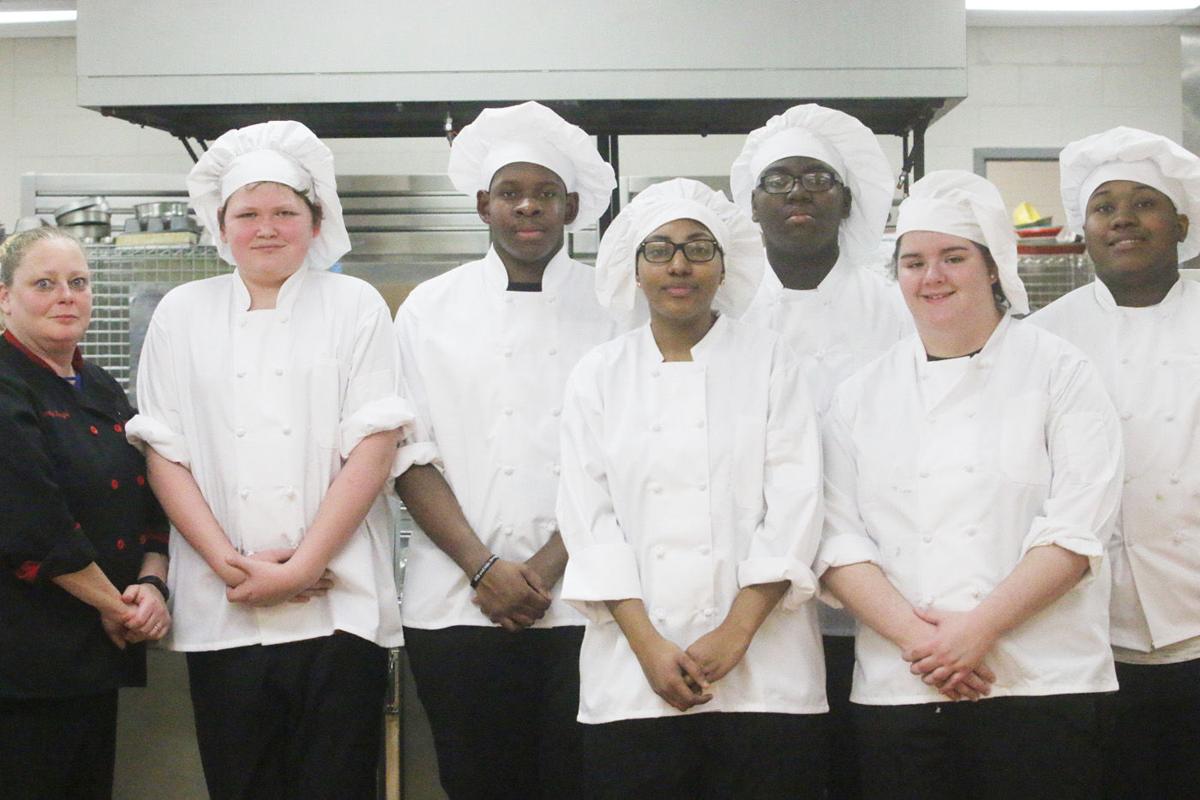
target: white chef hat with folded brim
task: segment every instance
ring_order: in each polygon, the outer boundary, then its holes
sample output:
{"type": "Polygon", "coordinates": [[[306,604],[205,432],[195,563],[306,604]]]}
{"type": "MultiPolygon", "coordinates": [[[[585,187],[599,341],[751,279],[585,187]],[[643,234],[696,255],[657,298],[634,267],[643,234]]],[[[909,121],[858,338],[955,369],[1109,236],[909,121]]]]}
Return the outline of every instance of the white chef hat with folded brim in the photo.
{"type": "Polygon", "coordinates": [[[601,158],[591,137],[579,127],[567,122],[552,110],[532,100],[515,106],[485,109],[453,139],[447,173],[458,192],[473,196],[479,191],[488,191],[498,169],[513,163],[530,163],[545,167],[560,177],[568,192],[578,193],[579,209],[575,220],[566,226],[567,230],[574,231],[595,223],[609,206],[616,181],[612,167],[601,158]]]}
{"type": "Polygon", "coordinates": [[[792,107],[749,134],[741,152],[732,164],[730,176],[733,201],[748,215],[752,214],[751,197],[764,169],[780,159],[799,156],[817,159],[829,165],[851,192],[851,212],[839,229],[839,248],[855,265],[874,261],[891,208],[896,182],[892,169],[873,132],[859,120],[843,112],[813,104],[792,107]]]}
{"type": "Polygon", "coordinates": [[[221,240],[218,212],[234,192],[251,183],[274,182],[288,186],[304,195],[321,208],[322,216],[319,232],[310,245],[305,265],[314,269],[328,269],[351,248],[337,191],[332,151],[307,127],[296,121],[271,121],[228,131],[213,142],[192,169],[187,178],[190,201],[202,224],[211,232],[220,257],[227,262],[236,266],[230,246],[221,240]]]}
{"type": "Polygon", "coordinates": [[[898,239],[908,232],[917,230],[941,233],[961,237],[988,248],[996,264],[1000,286],[1009,304],[1008,314],[1021,316],[1029,313],[1027,292],[1017,270],[1017,239],[998,189],[983,177],[960,169],[930,172],[911,186],[910,196],[901,203],[896,229],[898,239]]]}
{"type": "Polygon", "coordinates": [[[1068,144],[1060,153],[1061,191],[1069,229],[1082,235],[1088,200],[1103,183],[1115,180],[1134,181],[1160,191],[1172,201],[1177,213],[1186,215],[1191,223],[1187,236],[1178,246],[1179,261],[1186,261],[1200,254],[1200,158],[1164,136],[1128,127],[1117,127],[1068,144]]]}
{"type": "Polygon", "coordinates": [[[634,312],[638,295],[636,269],[638,247],[650,233],[665,224],[679,219],[691,219],[705,225],[723,250],[724,279],[714,298],[714,306],[722,313],[736,318],[749,306],[763,273],[764,261],[760,235],[757,228],[747,216],[721,193],[696,180],[677,178],[650,186],[638,194],[615,218],[601,239],[596,262],[595,286],[598,300],[616,319],[629,318],[634,312]]]}

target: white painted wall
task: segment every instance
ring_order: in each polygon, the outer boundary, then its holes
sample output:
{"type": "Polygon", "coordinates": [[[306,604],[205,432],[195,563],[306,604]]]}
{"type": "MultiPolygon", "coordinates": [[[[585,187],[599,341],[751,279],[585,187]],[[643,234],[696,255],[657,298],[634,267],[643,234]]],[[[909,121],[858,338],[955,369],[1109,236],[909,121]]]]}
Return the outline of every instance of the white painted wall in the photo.
{"type": "MultiPolygon", "coordinates": [[[[928,131],[927,169],[972,168],[974,147],[1060,147],[1068,141],[1118,124],[1134,125],[1180,139],[1182,122],[1179,32],[1173,27],[1019,28],[968,28],[967,38],[970,96],[928,131]]],[[[19,213],[20,174],[27,172],[185,172],[191,164],[180,143],[158,130],[144,130],[75,106],[75,50],[73,38],[0,39],[0,219],[10,230],[19,213]]],[[[732,136],[625,137],[621,140],[621,171],[627,175],[723,174],[740,147],[741,137],[732,136]]],[[[442,172],[448,151],[443,140],[333,140],[339,172],[346,174],[442,172]]],[[[899,167],[898,139],[884,136],[885,150],[899,167]]]]}

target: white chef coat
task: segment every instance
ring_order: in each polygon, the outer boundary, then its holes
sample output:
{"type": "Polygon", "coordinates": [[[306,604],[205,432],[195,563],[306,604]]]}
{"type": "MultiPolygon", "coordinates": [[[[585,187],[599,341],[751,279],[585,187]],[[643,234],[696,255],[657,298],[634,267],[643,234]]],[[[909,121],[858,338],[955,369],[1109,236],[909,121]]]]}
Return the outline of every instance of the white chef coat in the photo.
{"type": "MultiPolygon", "coordinates": [[[[814,290],[785,289],[772,269],[766,269],[755,298],[741,320],[778,332],[804,361],[815,406],[823,415],[837,386],[855,371],[881,355],[914,330],[911,316],[895,283],[860,264],[852,264],[843,252],[834,267],[814,290]]],[[[830,635],[854,635],[855,619],[847,612],[821,605],[819,609],[823,633],[830,635]]]]}
{"type": "MultiPolygon", "coordinates": [[[[343,462],[366,435],[407,426],[413,415],[400,393],[398,354],[384,301],[369,284],[348,276],[301,268],[281,286],[275,309],[251,311],[249,292],[236,272],[186,284],[169,292],[156,309],[143,346],[138,377],[139,414],[127,424],[128,437],[189,468],[203,496],[233,546],[242,553],[298,545],[343,462]]],[[[383,646],[399,646],[402,634],[392,571],[390,515],[382,492],[358,529],[328,565],[334,584],[327,594],[303,604],[286,603],[258,608],[226,601],[225,584],[175,528],[170,537],[172,634],[167,644],[174,650],[197,651],[296,641],[346,631],[383,646]]],[[[399,474],[417,450],[401,448],[392,474],[399,474]]]]}
{"type": "MultiPolygon", "coordinates": [[[[1059,599],[999,639],[984,661],[998,675],[991,696],[1059,694],[1116,690],[1116,683],[1108,639],[1109,567],[1103,553],[1118,509],[1122,466],[1120,432],[1115,412],[1094,369],[1074,346],[1036,327],[1004,317],[982,351],[946,379],[944,362],[928,362],[919,336],[912,336],[842,384],[825,421],[826,523],[817,569],[873,561],[911,605],[953,611],[969,611],[1006,578],[1032,547],[1054,545],[1088,557],[1091,567],[1082,580],[1059,599]]],[[[891,705],[941,701],[942,696],[911,673],[898,647],[865,625],[858,632],[852,702],[891,705]]]]}
{"type": "MultiPolygon", "coordinates": [[[[586,351],[612,337],[616,327],[594,297],[594,269],[569,258],[562,248],[546,266],[540,292],[507,291],[508,275],[496,251],[419,285],[401,306],[395,322],[405,380],[417,413],[417,439],[435,448],[447,480],[474,532],[492,552],[507,560],[524,561],[538,551],[558,528],[554,511],[559,472],[559,428],[563,388],[571,369],[586,351]]],[[[492,626],[473,602],[467,575],[421,531],[415,531],[409,545],[403,596],[404,625],[432,630],[459,625],[492,626]]],[[[581,625],[583,620],[572,608],[556,600],[562,585],[554,587],[552,606],[533,627],[581,625]]]]}
{"type": "Polygon", "coordinates": [[[563,421],[563,472],[557,512],[570,555],[562,595],[589,616],[580,657],[580,721],[590,723],[681,714],[653,693],[632,650],[603,601],[641,598],[653,623],[662,635],[684,649],[724,620],[740,587],[789,580],[789,591],[760,628],[742,662],[713,686],[713,700],[686,713],[731,712],[817,713],[826,711],[823,658],[813,597],[816,587],[812,566],[819,542],[821,509],[819,429],[798,361],[773,333],[722,317],[692,350],[693,361],[664,363],[648,324],[595,349],[583,359],[568,383],[563,421]]]}
{"type": "Polygon", "coordinates": [[[1121,512],[1109,552],[1113,563],[1112,640],[1114,645],[1147,653],[1200,635],[1200,284],[1180,278],[1158,305],[1144,308],[1118,308],[1109,289],[1099,280],[1064,296],[1035,314],[1031,320],[1078,345],[1096,366],[1122,419],[1126,466],[1121,512]]]}

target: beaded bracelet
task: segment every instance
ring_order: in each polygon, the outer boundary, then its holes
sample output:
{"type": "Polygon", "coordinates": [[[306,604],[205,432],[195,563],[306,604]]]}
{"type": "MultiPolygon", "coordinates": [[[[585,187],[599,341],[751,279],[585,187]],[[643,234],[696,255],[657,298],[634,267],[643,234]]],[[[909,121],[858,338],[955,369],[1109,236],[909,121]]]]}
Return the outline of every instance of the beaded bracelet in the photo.
{"type": "Polygon", "coordinates": [[[471,588],[476,589],[495,562],[499,560],[499,556],[493,553],[477,571],[471,579],[470,584],[471,588]]]}

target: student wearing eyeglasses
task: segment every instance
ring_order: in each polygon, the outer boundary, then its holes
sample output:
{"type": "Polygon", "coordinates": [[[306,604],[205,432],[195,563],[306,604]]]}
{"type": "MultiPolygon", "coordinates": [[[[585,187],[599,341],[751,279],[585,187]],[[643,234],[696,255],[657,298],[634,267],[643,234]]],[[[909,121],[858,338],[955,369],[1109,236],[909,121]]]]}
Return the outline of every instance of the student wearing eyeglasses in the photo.
{"type": "Polygon", "coordinates": [[[803,798],[824,796],[825,696],[813,570],[821,520],[821,477],[818,427],[799,362],[774,333],[736,320],[753,295],[763,268],[757,230],[725,196],[695,181],[676,179],[643,190],[616,218],[601,241],[596,270],[598,299],[619,319],[645,302],[650,322],[584,355],[567,383],[562,421],[562,465],[557,514],[569,556],[561,595],[588,617],[580,657],[580,720],[584,726],[584,784],[595,798],[661,797],[803,798]]]}
{"type": "MultiPolygon", "coordinates": [[[[731,169],[732,198],[760,227],[768,268],[744,321],[774,330],[805,360],[817,410],[824,414],[838,385],[860,367],[876,358],[912,331],[912,323],[895,284],[870,267],[876,258],[893,198],[895,178],[873,132],[848,114],[810,103],[791,108],[751,133],[731,169]]],[[[859,796],[857,762],[849,699],[854,660],[855,621],[846,613],[822,606],[820,610],[824,640],[831,741],[830,797],[836,800],[850,800],[859,796]]]]}

